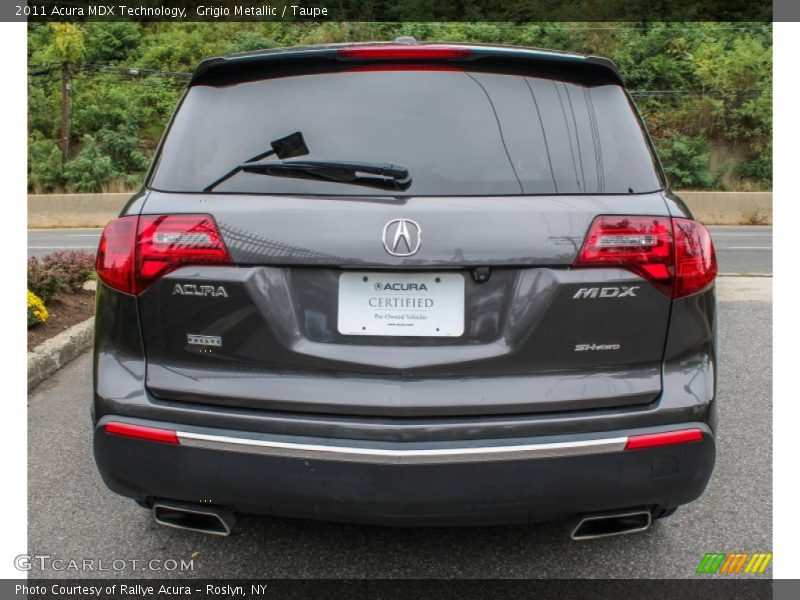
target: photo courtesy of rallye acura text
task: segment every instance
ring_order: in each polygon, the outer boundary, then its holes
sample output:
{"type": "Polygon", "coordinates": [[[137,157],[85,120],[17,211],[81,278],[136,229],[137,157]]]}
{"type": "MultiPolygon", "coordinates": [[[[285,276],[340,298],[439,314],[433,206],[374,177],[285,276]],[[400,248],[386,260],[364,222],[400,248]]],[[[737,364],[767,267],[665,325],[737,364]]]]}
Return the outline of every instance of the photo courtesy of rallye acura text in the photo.
{"type": "Polygon", "coordinates": [[[644,128],[612,62],[596,57],[511,47],[419,43],[403,38],[394,42],[291,48],[209,59],[198,66],[161,144],[144,187],[105,229],[99,246],[93,417],[95,461],[108,488],[151,509],[159,524],[227,535],[238,512],[396,525],[445,525],[564,521],[575,540],[641,531],[702,494],[714,467],[716,417],[716,261],[710,236],[669,188],[644,128]]]}

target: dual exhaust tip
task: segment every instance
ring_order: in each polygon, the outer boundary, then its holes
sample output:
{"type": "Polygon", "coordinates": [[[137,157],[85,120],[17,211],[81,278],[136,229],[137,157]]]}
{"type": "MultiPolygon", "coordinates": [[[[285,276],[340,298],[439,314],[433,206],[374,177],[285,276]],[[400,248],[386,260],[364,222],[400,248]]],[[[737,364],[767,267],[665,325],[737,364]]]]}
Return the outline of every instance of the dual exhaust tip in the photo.
{"type": "MultiPolygon", "coordinates": [[[[219,536],[230,536],[236,521],[234,513],[228,509],[199,504],[165,501],[156,501],[152,508],[153,516],[156,523],[168,527],[219,536]]],[[[652,523],[652,513],[647,509],[604,513],[589,515],[580,519],[570,534],[572,540],[578,541],[596,539],[643,532],[649,529],[652,523]]]]}

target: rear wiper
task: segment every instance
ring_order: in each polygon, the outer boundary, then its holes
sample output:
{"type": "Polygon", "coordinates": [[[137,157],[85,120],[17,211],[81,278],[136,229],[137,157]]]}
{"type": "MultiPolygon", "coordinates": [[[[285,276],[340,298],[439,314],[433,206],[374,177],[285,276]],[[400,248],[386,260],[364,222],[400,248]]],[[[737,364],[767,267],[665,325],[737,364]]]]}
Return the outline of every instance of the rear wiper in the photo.
{"type": "Polygon", "coordinates": [[[412,183],[406,168],[395,165],[364,162],[336,161],[311,161],[307,160],[260,163],[261,160],[273,155],[280,159],[292,158],[309,154],[308,148],[301,132],[296,132],[287,136],[272,141],[269,149],[239,164],[204,188],[203,192],[209,192],[219,185],[240,172],[244,172],[283,177],[292,177],[358,185],[398,191],[406,190],[412,183]]]}
{"type": "Polygon", "coordinates": [[[295,132],[287,136],[271,141],[269,149],[254,156],[236,166],[204,188],[203,192],[209,192],[225,181],[243,170],[245,166],[259,161],[270,156],[275,155],[279,158],[284,159],[308,154],[309,151],[301,132],[295,132]]]}
{"type": "Polygon", "coordinates": [[[322,161],[301,160],[254,164],[248,163],[240,165],[241,171],[272,176],[301,178],[353,185],[372,187],[388,190],[401,191],[408,189],[412,181],[406,168],[395,164],[346,161],[322,161]]]}
{"type": "Polygon", "coordinates": [[[394,191],[404,191],[410,186],[412,181],[406,168],[396,165],[385,163],[355,162],[348,161],[286,161],[267,163],[242,163],[228,173],[205,188],[204,192],[209,192],[215,187],[238,172],[245,172],[271,176],[297,178],[371,187],[394,191]]]}

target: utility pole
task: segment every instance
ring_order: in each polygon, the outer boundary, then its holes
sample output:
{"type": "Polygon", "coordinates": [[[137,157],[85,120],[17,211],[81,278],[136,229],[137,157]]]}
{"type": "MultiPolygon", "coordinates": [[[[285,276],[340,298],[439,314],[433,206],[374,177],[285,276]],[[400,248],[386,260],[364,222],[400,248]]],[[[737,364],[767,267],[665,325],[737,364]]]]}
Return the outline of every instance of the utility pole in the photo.
{"type": "Polygon", "coordinates": [[[62,159],[62,164],[67,163],[69,156],[69,64],[64,61],[61,66],[61,137],[62,159]]]}

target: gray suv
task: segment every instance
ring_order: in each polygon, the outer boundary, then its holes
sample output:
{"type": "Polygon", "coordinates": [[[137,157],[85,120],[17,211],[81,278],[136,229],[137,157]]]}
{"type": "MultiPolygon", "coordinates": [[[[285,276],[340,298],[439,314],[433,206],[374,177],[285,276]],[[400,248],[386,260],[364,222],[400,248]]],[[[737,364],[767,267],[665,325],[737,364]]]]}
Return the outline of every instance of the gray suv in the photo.
{"type": "Polygon", "coordinates": [[[702,494],[714,466],[716,415],[716,260],[709,233],[669,189],[645,129],[612,61],[597,57],[513,47],[400,42],[320,46],[264,51],[207,60],[198,67],[161,143],[144,187],[104,230],[97,257],[98,289],[94,375],[94,455],[108,488],[151,509],[161,524],[225,535],[230,533],[237,512],[399,525],[422,525],[570,521],[575,540],[638,531],[702,494]]]}

